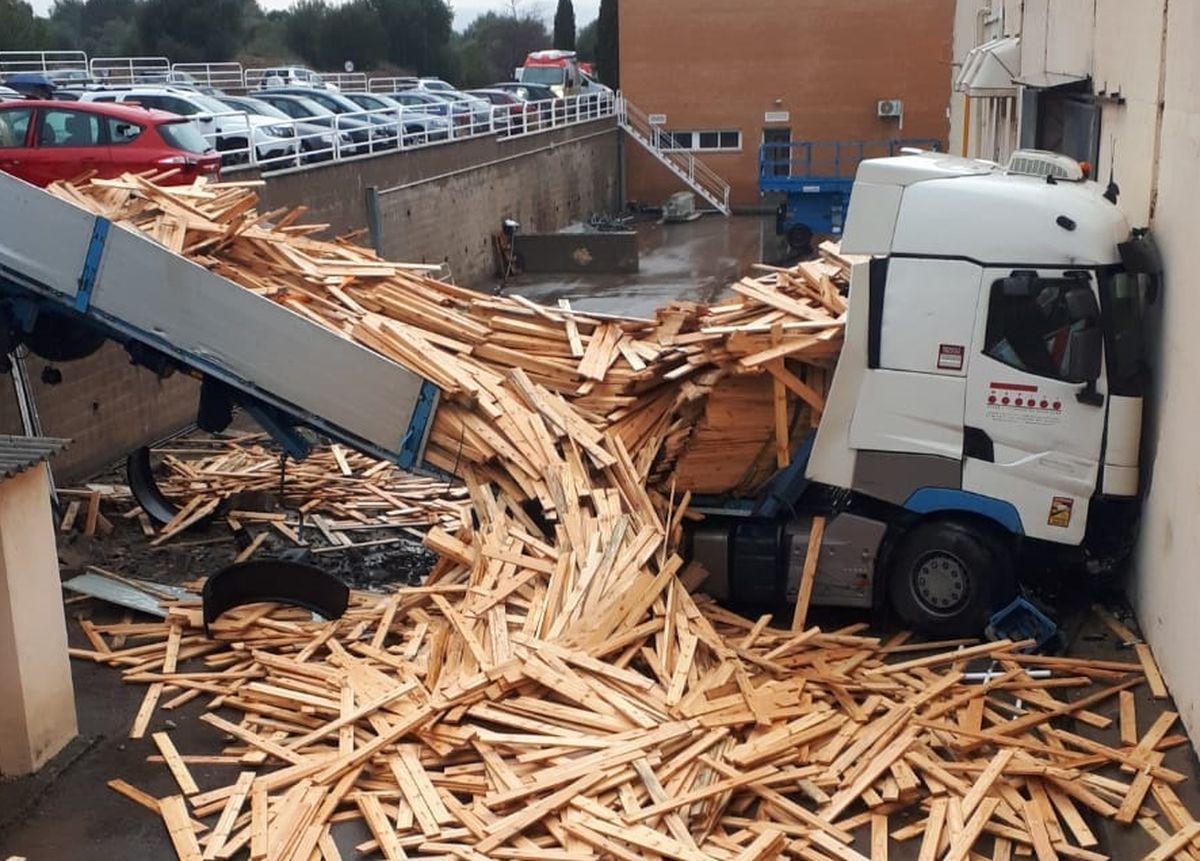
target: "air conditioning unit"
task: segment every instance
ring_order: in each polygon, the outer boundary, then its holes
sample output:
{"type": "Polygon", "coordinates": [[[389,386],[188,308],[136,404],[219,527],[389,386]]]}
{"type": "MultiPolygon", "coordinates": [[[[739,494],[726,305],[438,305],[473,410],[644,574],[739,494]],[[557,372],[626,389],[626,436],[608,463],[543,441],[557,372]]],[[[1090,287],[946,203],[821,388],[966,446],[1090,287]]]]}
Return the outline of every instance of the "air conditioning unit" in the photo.
{"type": "Polygon", "coordinates": [[[1027,175],[1042,178],[1049,176],[1066,181],[1080,181],[1085,178],[1083,168],[1076,160],[1064,155],[1049,151],[1033,149],[1023,149],[1012,152],[1006,169],[1009,174],[1027,175]]]}
{"type": "Polygon", "coordinates": [[[894,99],[888,100],[879,100],[877,103],[877,115],[882,118],[900,117],[903,113],[903,104],[902,100],[894,99]]]}

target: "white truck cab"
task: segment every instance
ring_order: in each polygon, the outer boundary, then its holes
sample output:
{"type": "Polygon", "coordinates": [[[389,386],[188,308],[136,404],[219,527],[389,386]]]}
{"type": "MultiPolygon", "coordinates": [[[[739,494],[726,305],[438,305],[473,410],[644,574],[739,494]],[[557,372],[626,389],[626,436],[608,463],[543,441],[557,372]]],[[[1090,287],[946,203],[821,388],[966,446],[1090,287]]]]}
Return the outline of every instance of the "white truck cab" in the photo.
{"type": "MultiPolygon", "coordinates": [[[[1118,540],[1110,524],[1137,522],[1127,509],[1138,493],[1138,460],[1145,369],[1143,315],[1157,288],[1158,258],[1149,236],[1131,229],[1115,202],[1115,185],[1105,192],[1072,160],[1053,153],[1021,151],[1005,166],[931,152],[862,162],[856,175],[841,251],[864,258],[852,268],[844,345],[803,475],[780,476],[753,517],[779,518],[781,487],[786,506],[829,516],[813,602],[869,606],[886,596],[906,622],[939,632],[978,631],[989,615],[1014,597],[1016,561],[1026,554],[1074,548],[1094,571],[1117,562],[1132,542],[1118,540]]],[[[793,592],[808,530],[804,518],[789,517],[779,537],[786,592],[793,592]]],[[[725,520],[727,587],[737,592],[737,543],[747,521],[725,520]]]]}

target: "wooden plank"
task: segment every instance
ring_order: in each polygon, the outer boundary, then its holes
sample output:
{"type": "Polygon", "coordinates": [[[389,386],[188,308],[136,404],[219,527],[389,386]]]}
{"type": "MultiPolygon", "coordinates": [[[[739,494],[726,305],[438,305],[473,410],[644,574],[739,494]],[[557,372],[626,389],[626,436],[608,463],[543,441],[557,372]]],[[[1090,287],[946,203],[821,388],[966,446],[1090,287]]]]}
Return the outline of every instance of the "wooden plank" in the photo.
{"type": "Polygon", "coordinates": [[[794,610],[791,628],[793,632],[800,632],[804,629],[819,561],[820,551],[825,525],[825,518],[819,515],[813,517],[810,528],[804,564],[800,578],[798,595],[794,610]]]}
{"type": "Polygon", "coordinates": [[[1144,643],[1137,643],[1134,647],[1144,672],[1152,694],[1157,699],[1166,699],[1170,695],[1155,661],[1150,646],[1144,643]]]}
{"type": "Polygon", "coordinates": [[[200,849],[183,796],[175,795],[162,799],[159,803],[162,818],[179,861],[203,861],[200,849]]]}
{"type": "Polygon", "coordinates": [[[164,732],[157,732],[152,735],[152,739],[163,757],[181,792],[186,796],[193,795],[199,793],[199,788],[186,765],[182,760],[170,737],[164,732]]]}

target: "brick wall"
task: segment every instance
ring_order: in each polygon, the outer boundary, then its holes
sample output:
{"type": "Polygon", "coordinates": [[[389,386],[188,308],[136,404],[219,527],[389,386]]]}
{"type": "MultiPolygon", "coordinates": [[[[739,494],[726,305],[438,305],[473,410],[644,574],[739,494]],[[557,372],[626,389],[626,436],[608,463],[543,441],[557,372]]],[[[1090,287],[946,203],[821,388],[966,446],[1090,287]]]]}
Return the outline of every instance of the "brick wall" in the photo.
{"type": "MultiPolygon", "coordinates": [[[[135,448],[178,429],[195,419],[199,384],[180,373],[162,381],[149,371],[131,365],[124,348],[109,342],[96,353],[82,360],[54,364],[64,378],[57,386],[41,382],[42,369],[49,363],[33,355],[26,362],[44,435],[72,439],[71,446],[52,460],[56,480],[68,483],[90,475],[135,448]]],[[[0,378],[0,432],[24,433],[11,376],[0,378]]]]}
{"type": "MultiPolygon", "coordinates": [[[[728,0],[622,0],[620,16],[621,90],[646,113],[665,113],[667,130],[725,129],[743,132],[740,152],[699,152],[699,157],[732,185],[733,204],[747,208],[762,205],[757,189],[758,153],[764,128],[790,128],[792,140],[871,140],[897,137],[945,139],[948,132],[947,106],[950,91],[954,0],[755,0],[751,3],[733,3],[728,0]],[[904,100],[904,128],[875,114],[879,99],[904,100]],[[785,110],[791,115],[786,122],[766,123],[765,113],[785,110]]],[[[628,144],[628,198],[656,204],[685,186],[632,140],[628,144]]]]}

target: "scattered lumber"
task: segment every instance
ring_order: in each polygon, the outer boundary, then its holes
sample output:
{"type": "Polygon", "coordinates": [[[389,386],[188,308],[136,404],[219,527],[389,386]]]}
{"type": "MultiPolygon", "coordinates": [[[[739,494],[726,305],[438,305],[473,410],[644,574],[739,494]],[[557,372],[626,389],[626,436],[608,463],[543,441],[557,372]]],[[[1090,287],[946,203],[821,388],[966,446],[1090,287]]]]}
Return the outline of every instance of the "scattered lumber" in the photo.
{"type": "MultiPolygon", "coordinates": [[[[405,364],[443,387],[428,459],[464,480],[470,516],[425,536],[439,559],[423,584],[382,594],[354,592],[344,617],[327,622],[275,604],[236,608],[203,631],[197,599],[170,601],[165,620],[90,625],[91,648],[72,655],[110,667],[147,691],[130,734],[154,733],[157,715],[198,699],[208,706],[202,718],[224,741],[218,755],[154,746],[182,792],[159,800],[123,783],[117,791],[160,816],[180,858],[337,859],[334,833],[350,822],[371,836],[356,849],[386,858],[729,861],[787,856],[818,861],[861,861],[855,838],[881,858],[891,843],[920,840],[921,859],[972,858],[992,843],[995,856],[1099,858],[1082,811],[1120,820],[1132,813],[1170,858],[1196,840],[1197,827],[1171,788],[1185,776],[1162,765],[1162,753],[1182,740],[1164,718],[1132,744],[1118,747],[1055,725],[1076,716],[1089,734],[1088,710],[1144,683],[1148,662],[1096,662],[1025,654],[1031,642],[916,644],[867,636],[863,624],[826,632],[745,620],[684,586],[678,527],[687,512],[689,459],[715,460],[733,423],[718,388],[751,379],[765,386],[767,419],[731,476],[741,483],[759,460],[778,458],[775,385],[781,367],[821,397],[841,338],[843,270],[827,260],[744,280],[725,306],[668,305],[651,321],[623,321],[472,294],[343,242],[319,242],[296,224],[296,213],[255,214],[253,194],[243,186],[204,185],[168,192],[137,176],[54,188],[56,193],[158,239],[263,296],[405,364]],[[232,766],[227,782],[191,787],[191,757],[232,766]],[[977,685],[965,673],[973,661],[989,671],[977,685]]],[[[810,428],[815,403],[784,382],[790,428],[810,428]]]]}
{"type": "Polygon", "coordinates": [[[255,188],[245,183],[197,183],[192,186],[159,187],[150,175],[127,175],[118,179],[52,184],[49,192],[143,234],[259,295],[406,366],[438,385],[443,394],[425,455],[433,466],[458,474],[465,463],[487,471],[496,458],[512,459],[519,468],[506,492],[547,504],[546,492],[503,438],[509,431],[492,426],[514,388],[514,372],[542,391],[530,408],[555,439],[569,433],[592,459],[600,433],[613,430],[636,465],[652,464],[647,475],[658,488],[674,478],[680,491],[748,489],[769,477],[779,452],[788,451],[816,424],[841,344],[849,266],[830,246],[821,259],[739,281],[733,300],[713,307],[677,301],[660,310],[653,320],[624,319],[578,313],[568,306],[542,307],[518,298],[486,296],[431,278],[424,267],[382,261],[374,252],[345,240],[319,241],[297,220],[304,210],[257,212],[255,188]],[[749,421],[741,408],[776,380],[785,388],[777,404],[767,397],[767,422],[749,421]]]}
{"type": "MultiPolygon", "coordinates": [[[[402,472],[395,466],[334,445],[316,448],[303,462],[283,461],[263,433],[246,433],[217,438],[196,434],[160,445],[152,451],[158,463],[159,489],[180,508],[177,517],[152,536],[151,544],[185,547],[180,536],[221,509],[231,529],[257,531],[250,543],[257,549],[272,529],[280,531],[293,544],[300,542],[296,533],[301,521],[324,538],[330,548],[362,546],[357,534],[379,530],[425,529],[434,525],[456,529],[466,517],[467,491],[460,483],[402,472]]],[[[98,519],[102,501],[110,516],[129,520],[142,514],[126,485],[90,484],[86,487],[59,491],[73,498],[59,528],[69,533],[83,502],[94,500],[98,519]]]]}

